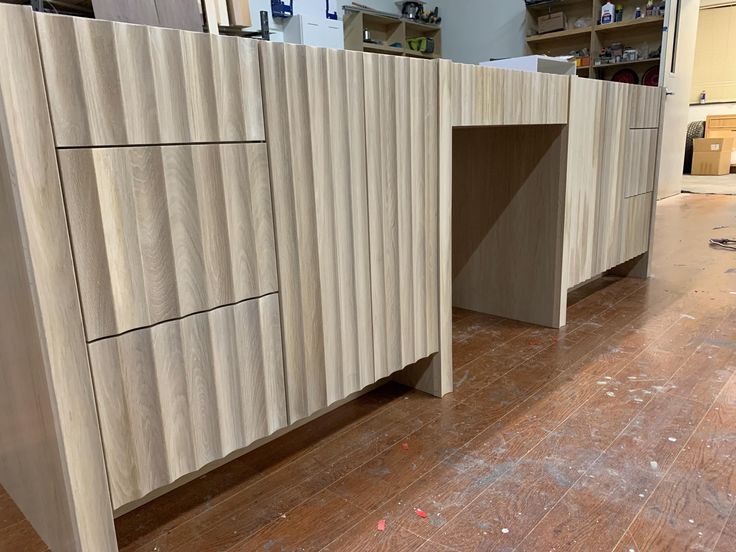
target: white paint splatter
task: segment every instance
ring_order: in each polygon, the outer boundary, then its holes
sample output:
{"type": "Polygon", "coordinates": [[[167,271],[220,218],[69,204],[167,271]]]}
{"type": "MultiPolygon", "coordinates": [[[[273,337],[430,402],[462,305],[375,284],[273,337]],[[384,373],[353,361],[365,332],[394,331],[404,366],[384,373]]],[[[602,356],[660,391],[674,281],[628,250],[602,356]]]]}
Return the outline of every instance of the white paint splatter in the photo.
{"type": "Polygon", "coordinates": [[[638,496],[642,498],[646,496],[642,493],[641,492],[638,496]]]}
{"type": "Polygon", "coordinates": [[[502,528],[501,531],[503,534],[507,534],[509,533],[509,529],[507,528],[502,528]]]}
{"type": "Polygon", "coordinates": [[[600,380],[602,381],[596,381],[597,385],[607,385],[608,382],[604,380],[600,380]]]}
{"type": "Polygon", "coordinates": [[[650,460],[650,467],[655,470],[658,469],[658,463],[656,461],[652,460],[651,462],[650,460]]]}
{"type": "Polygon", "coordinates": [[[694,524],[695,523],[693,519],[690,519],[688,520],[690,524],[694,524]]]}
{"type": "Polygon", "coordinates": [[[604,379],[608,380],[612,380],[612,377],[608,376],[605,376],[604,379]]]}
{"type": "Polygon", "coordinates": [[[677,439],[673,437],[669,437],[668,440],[668,441],[673,442],[673,443],[677,441],[677,439]]]}
{"type": "Polygon", "coordinates": [[[696,318],[688,314],[681,314],[681,318],[692,320],[695,320],[696,318]]]}
{"type": "Polygon", "coordinates": [[[605,394],[610,397],[614,397],[616,393],[609,391],[605,394]]]}

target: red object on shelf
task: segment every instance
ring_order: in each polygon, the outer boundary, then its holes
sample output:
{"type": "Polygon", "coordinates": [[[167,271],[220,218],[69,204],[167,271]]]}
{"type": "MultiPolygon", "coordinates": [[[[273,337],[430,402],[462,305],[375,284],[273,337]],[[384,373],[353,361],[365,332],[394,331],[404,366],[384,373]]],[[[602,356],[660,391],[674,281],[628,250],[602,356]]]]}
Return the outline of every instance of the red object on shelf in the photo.
{"type": "Polygon", "coordinates": [[[634,70],[627,68],[620,70],[614,74],[611,80],[615,82],[618,82],[630,84],[639,84],[639,79],[638,74],[634,70]]]}
{"type": "Polygon", "coordinates": [[[655,66],[648,69],[644,74],[642,78],[641,84],[643,85],[656,87],[658,86],[659,76],[659,67],[655,66]]]}

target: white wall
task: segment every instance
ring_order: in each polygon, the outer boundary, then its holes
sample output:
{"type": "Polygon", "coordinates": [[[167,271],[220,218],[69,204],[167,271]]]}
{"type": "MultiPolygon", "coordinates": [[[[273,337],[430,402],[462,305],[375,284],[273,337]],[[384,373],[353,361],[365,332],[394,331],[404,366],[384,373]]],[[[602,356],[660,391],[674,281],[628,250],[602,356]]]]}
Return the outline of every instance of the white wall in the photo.
{"type": "Polygon", "coordinates": [[[439,5],[442,18],[442,56],[463,63],[477,63],[494,58],[505,58],[525,55],[525,39],[526,35],[525,6],[523,0],[429,0],[428,6],[439,5]]]}
{"type": "MultiPolygon", "coordinates": [[[[253,28],[260,28],[260,11],[267,11],[269,14],[270,29],[276,33],[270,38],[274,41],[282,41],[283,37],[281,32],[282,26],[279,20],[274,20],[271,16],[271,0],[249,0],[253,28]]],[[[325,17],[325,13],[326,7],[325,0],[294,0],[294,13],[316,17],[325,17]]],[[[399,14],[399,10],[393,0],[361,0],[361,3],[372,7],[378,10],[399,14]]],[[[339,19],[342,19],[343,13],[342,6],[350,4],[351,0],[330,0],[331,11],[337,11],[339,19]]]]}
{"type": "Polygon", "coordinates": [[[705,121],[708,115],[722,115],[726,114],[731,115],[736,115],[736,103],[713,103],[715,104],[691,105],[689,109],[689,122],[698,121],[705,121]]]}

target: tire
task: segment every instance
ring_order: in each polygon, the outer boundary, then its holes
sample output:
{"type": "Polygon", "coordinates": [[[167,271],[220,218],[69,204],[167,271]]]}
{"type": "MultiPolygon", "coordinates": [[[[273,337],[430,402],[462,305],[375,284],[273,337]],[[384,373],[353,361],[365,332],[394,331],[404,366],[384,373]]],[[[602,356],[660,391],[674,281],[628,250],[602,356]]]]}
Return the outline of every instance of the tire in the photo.
{"type": "Polygon", "coordinates": [[[684,163],[683,172],[685,174],[690,174],[692,169],[693,147],[693,140],[697,138],[703,138],[705,134],[705,121],[697,121],[689,123],[687,131],[684,163]]]}

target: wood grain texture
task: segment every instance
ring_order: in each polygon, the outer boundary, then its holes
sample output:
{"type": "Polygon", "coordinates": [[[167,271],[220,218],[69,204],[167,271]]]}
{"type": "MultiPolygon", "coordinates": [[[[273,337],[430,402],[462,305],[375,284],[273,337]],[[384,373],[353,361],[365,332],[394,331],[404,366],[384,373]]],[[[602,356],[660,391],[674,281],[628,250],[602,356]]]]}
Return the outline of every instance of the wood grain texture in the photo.
{"type": "Polygon", "coordinates": [[[37,40],[31,8],[4,5],[0,5],[0,135],[0,305],[4,318],[0,330],[0,406],[2,422],[0,433],[0,481],[51,549],[91,552],[117,549],[96,411],[62,197],[37,40]]]}
{"type": "Polygon", "coordinates": [[[264,137],[257,45],[254,41],[228,37],[214,37],[204,34],[54,15],[38,15],[36,19],[57,146],[98,146],[237,141],[262,141],[264,137]]]}
{"type": "Polygon", "coordinates": [[[90,344],[89,348],[113,503],[117,508],[266,436],[287,425],[278,301],[276,294],[188,317],[90,344]]]}
{"type": "MultiPolygon", "coordinates": [[[[643,232],[649,237],[654,197],[650,193],[654,188],[659,129],[631,128],[631,113],[648,111],[640,107],[640,102],[658,95],[649,93],[643,95],[638,89],[642,87],[577,78],[571,84],[570,140],[566,196],[565,247],[563,263],[566,289],[572,287],[623,263],[648,250],[649,246],[640,248],[643,232]],[[642,202],[649,199],[650,212],[644,212],[642,202]],[[631,244],[627,240],[629,235],[633,238],[631,244]]],[[[642,121],[649,125],[653,121],[642,121]]]]}
{"type": "Polygon", "coordinates": [[[630,96],[629,127],[633,129],[644,128],[656,129],[660,127],[661,113],[661,105],[663,102],[664,89],[660,87],[636,86],[631,85],[627,86],[630,96]]]}
{"type": "Polygon", "coordinates": [[[558,328],[561,324],[562,246],[567,148],[567,133],[561,125],[524,125],[466,129],[456,129],[453,138],[453,304],[457,307],[558,328]]]}
{"type": "Polygon", "coordinates": [[[308,48],[302,46],[262,43],[261,49],[269,154],[274,161],[271,166],[284,339],[284,351],[290,422],[295,422],[379,379],[374,369],[367,196],[365,118],[363,103],[363,57],[359,53],[308,48]]]}
{"type": "Polygon", "coordinates": [[[388,375],[439,350],[439,274],[438,257],[439,131],[438,64],[429,62],[393,56],[369,55],[365,57],[367,156],[370,224],[371,278],[376,373],[379,377],[388,375]]]}
{"type": "Polygon", "coordinates": [[[658,137],[659,133],[658,129],[631,129],[624,134],[624,155],[623,174],[624,192],[625,198],[653,191],[657,157],[658,137]]]}
{"type": "Polygon", "coordinates": [[[88,341],[277,291],[277,277],[267,154],[265,144],[212,145],[60,150],[59,157],[88,341]]]}
{"type": "Polygon", "coordinates": [[[518,124],[566,124],[568,120],[569,77],[539,73],[524,72],[462,64],[452,64],[452,120],[454,126],[509,125],[518,124]]]}
{"type": "Polygon", "coordinates": [[[92,0],[92,5],[96,19],[106,20],[145,25],[158,25],[159,21],[155,0],[92,0]]]}

